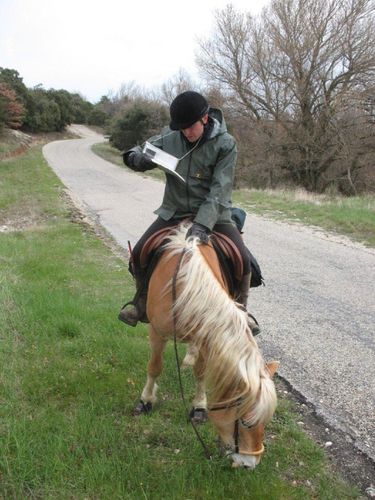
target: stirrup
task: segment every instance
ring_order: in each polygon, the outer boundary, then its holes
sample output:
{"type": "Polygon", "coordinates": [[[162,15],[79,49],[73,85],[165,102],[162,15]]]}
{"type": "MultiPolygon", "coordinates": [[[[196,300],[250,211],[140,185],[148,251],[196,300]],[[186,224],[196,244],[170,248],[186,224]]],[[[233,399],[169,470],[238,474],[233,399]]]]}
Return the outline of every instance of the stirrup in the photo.
{"type": "Polygon", "coordinates": [[[132,300],[124,304],[119,313],[118,318],[121,321],[130,326],[136,326],[138,322],[146,323],[150,323],[147,317],[147,314],[145,310],[143,312],[139,309],[137,300],[132,300]],[[126,313],[125,308],[129,305],[135,306],[134,307],[137,312],[137,317],[134,316],[134,319],[130,319],[130,321],[125,315],[126,313]]]}
{"type": "Polygon", "coordinates": [[[258,321],[256,319],[251,313],[247,312],[248,318],[248,326],[250,327],[252,334],[254,337],[258,335],[261,331],[258,321]]]}
{"type": "Polygon", "coordinates": [[[130,326],[136,326],[139,320],[139,314],[138,309],[134,301],[129,301],[123,305],[119,313],[118,318],[121,321],[130,326]],[[126,316],[126,307],[128,306],[130,305],[134,306],[134,307],[137,312],[137,317],[136,317],[132,320],[127,317],[126,316]]]}
{"type": "Polygon", "coordinates": [[[259,334],[260,334],[261,330],[258,322],[254,315],[253,315],[249,312],[246,310],[247,315],[250,320],[248,318],[248,324],[252,332],[252,334],[254,337],[259,334]]]}
{"type": "Polygon", "coordinates": [[[238,308],[242,311],[247,313],[248,319],[248,324],[251,330],[254,337],[260,333],[261,331],[259,324],[257,320],[254,315],[247,311],[247,309],[243,304],[239,303],[237,303],[238,308]]]}

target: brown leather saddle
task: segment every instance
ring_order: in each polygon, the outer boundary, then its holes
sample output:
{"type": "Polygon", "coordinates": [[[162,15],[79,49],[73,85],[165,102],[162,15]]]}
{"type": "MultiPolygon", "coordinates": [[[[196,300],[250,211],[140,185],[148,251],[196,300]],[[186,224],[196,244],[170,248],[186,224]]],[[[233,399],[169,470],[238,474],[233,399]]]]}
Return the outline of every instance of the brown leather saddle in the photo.
{"type": "MultiPolygon", "coordinates": [[[[237,287],[242,278],[243,272],[243,261],[240,253],[237,247],[229,237],[221,233],[215,231],[211,233],[210,239],[217,254],[221,267],[224,279],[228,286],[229,292],[232,296],[236,294],[237,287]]],[[[152,265],[153,258],[175,228],[164,228],[157,231],[148,238],[143,246],[140,256],[140,263],[141,267],[148,270],[149,276],[152,272],[148,266],[152,265]]]]}

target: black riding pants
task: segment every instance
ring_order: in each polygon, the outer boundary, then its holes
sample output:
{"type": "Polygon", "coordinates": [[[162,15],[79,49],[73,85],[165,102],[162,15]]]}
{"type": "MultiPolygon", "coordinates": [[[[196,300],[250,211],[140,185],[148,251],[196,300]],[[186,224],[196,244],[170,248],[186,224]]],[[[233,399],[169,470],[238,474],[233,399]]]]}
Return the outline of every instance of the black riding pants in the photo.
{"type": "MultiPolygon", "coordinates": [[[[243,260],[243,271],[244,275],[249,274],[251,270],[251,266],[250,253],[245,244],[238,229],[235,225],[229,224],[216,224],[213,229],[213,230],[223,234],[232,240],[238,249],[243,260]]],[[[164,228],[177,226],[182,221],[179,219],[173,219],[166,221],[158,217],[145,232],[143,235],[133,248],[132,254],[134,266],[136,271],[140,269],[140,263],[139,261],[142,248],[149,237],[160,229],[164,228]]]]}

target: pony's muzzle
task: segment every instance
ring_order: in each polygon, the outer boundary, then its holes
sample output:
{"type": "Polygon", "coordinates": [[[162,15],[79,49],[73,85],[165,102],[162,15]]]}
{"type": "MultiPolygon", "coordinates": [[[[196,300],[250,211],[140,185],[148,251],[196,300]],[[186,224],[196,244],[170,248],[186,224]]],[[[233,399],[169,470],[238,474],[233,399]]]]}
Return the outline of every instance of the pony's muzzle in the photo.
{"type": "Polygon", "coordinates": [[[253,471],[260,461],[258,457],[250,455],[243,455],[238,453],[234,453],[230,455],[230,457],[232,461],[232,468],[238,468],[242,467],[253,471]]]}

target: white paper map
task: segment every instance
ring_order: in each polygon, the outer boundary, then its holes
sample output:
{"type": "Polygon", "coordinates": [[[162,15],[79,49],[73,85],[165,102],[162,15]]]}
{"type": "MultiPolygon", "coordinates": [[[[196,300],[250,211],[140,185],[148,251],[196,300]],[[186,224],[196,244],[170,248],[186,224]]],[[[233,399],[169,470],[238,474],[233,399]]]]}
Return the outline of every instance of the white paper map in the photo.
{"type": "Polygon", "coordinates": [[[179,161],[179,159],[167,153],[148,142],[146,142],[142,152],[160,168],[166,172],[175,176],[183,182],[186,182],[184,178],[180,174],[175,171],[179,161]]]}

